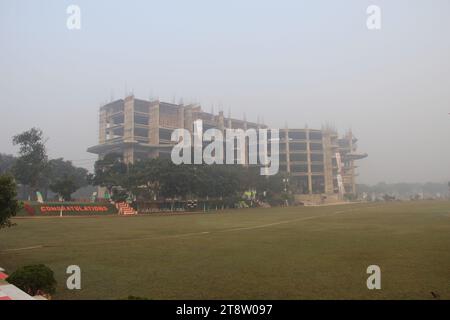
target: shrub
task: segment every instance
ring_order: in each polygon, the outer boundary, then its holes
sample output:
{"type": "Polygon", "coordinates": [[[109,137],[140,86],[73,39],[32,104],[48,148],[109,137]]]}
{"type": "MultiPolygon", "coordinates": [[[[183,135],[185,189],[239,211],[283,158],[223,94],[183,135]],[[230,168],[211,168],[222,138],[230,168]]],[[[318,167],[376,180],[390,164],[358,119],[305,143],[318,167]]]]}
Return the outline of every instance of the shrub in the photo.
{"type": "Polygon", "coordinates": [[[345,194],[344,197],[345,200],[350,201],[355,201],[357,200],[357,196],[353,194],[345,194]]]}
{"type": "Polygon", "coordinates": [[[37,265],[31,265],[22,267],[18,269],[7,278],[8,282],[16,286],[27,293],[32,296],[39,295],[49,295],[53,294],[56,290],[56,282],[53,271],[48,267],[42,264],[37,265]]]}
{"type": "Polygon", "coordinates": [[[11,217],[15,216],[20,208],[20,204],[16,199],[17,194],[16,189],[16,184],[13,177],[8,175],[0,175],[0,228],[5,227],[9,227],[13,225],[13,224],[10,220],[11,217]]]}

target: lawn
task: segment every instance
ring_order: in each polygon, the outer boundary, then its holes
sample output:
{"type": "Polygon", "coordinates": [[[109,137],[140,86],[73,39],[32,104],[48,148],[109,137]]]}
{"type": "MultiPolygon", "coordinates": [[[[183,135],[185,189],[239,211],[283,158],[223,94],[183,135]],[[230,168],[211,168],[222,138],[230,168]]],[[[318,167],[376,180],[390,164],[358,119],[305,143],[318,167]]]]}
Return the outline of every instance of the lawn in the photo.
{"type": "Polygon", "coordinates": [[[15,219],[16,227],[0,230],[0,266],[11,272],[21,265],[40,263],[46,264],[54,270],[58,283],[56,299],[117,299],[130,295],[147,297],[151,299],[433,299],[431,292],[439,294],[442,299],[450,299],[450,202],[438,201],[359,204],[319,207],[304,207],[252,209],[172,216],[100,217],[15,219]],[[82,290],[69,291],[65,286],[66,276],[65,271],[68,265],[79,265],[82,271],[82,290]],[[366,286],[366,268],[373,264],[380,265],[382,290],[368,290],[366,286]]]}

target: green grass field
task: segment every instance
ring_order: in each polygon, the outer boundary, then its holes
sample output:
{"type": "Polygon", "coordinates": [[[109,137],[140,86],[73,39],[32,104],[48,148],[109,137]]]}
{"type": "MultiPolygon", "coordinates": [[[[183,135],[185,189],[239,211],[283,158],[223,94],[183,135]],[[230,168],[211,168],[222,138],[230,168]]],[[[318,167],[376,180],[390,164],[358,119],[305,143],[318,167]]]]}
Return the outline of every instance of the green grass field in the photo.
{"type": "Polygon", "coordinates": [[[21,265],[40,263],[48,264],[55,272],[59,284],[55,299],[117,299],[130,295],[143,296],[153,299],[432,299],[431,291],[440,295],[442,299],[450,299],[450,202],[424,201],[418,202],[361,204],[320,207],[304,207],[253,209],[175,216],[102,217],[96,218],[50,218],[14,219],[18,226],[0,231],[0,266],[11,272],[21,265]],[[67,265],[80,265],[82,272],[82,290],[69,291],[65,286],[67,265]],[[366,286],[366,267],[373,264],[381,266],[382,290],[368,290],[366,286]]]}

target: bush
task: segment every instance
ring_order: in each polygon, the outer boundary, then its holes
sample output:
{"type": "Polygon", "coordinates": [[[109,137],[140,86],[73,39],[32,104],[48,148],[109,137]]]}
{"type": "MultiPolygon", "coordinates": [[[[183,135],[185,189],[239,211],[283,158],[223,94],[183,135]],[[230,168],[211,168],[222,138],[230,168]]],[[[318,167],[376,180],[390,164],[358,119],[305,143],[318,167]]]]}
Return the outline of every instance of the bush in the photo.
{"type": "Polygon", "coordinates": [[[285,206],[286,204],[286,200],[287,200],[289,205],[294,204],[295,200],[294,196],[290,194],[284,193],[279,194],[269,193],[266,198],[266,200],[272,207],[281,206],[285,206]]]}
{"type": "Polygon", "coordinates": [[[348,201],[355,201],[357,200],[357,196],[353,194],[344,194],[344,199],[348,201]]]}
{"type": "Polygon", "coordinates": [[[57,283],[54,277],[53,271],[48,267],[42,264],[37,265],[31,265],[22,267],[18,269],[7,278],[8,282],[16,286],[27,293],[32,296],[39,295],[50,295],[55,293],[57,283]]]}
{"type": "Polygon", "coordinates": [[[13,225],[10,220],[11,217],[15,216],[20,208],[20,204],[16,199],[16,184],[13,177],[8,175],[0,175],[0,228],[5,227],[9,227],[13,225]]]}

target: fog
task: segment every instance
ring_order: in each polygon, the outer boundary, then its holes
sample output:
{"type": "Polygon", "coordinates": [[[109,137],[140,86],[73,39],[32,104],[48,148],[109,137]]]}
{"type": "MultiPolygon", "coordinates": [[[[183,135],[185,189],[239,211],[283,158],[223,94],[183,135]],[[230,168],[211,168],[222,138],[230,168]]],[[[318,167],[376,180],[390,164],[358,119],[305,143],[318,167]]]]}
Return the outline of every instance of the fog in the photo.
{"type": "Polygon", "coordinates": [[[92,168],[96,156],[85,151],[88,147],[96,144],[98,139],[98,109],[101,104],[131,92],[140,99],[157,98],[171,102],[199,102],[206,111],[230,110],[233,117],[241,118],[245,113],[248,120],[255,121],[259,115],[270,127],[319,127],[324,124],[333,124],[342,134],[350,128],[358,138],[359,151],[368,153],[369,157],[359,162],[359,183],[450,181],[450,2],[446,0],[424,1],[244,1],[79,1],[37,1],[1,0],[0,5],[0,91],[1,103],[0,152],[14,154],[18,151],[11,143],[11,136],[35,126],[44,130],[50,157],[63,157],[73,161],[75,165],[92,168]],[[66,9],[72,3],[81,8],[81,30],[68,30],[66,9]],[[368,30],[366,9],[373,3],[381,8],[381,30],[368,30]]]}

